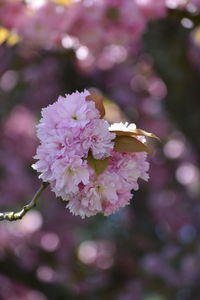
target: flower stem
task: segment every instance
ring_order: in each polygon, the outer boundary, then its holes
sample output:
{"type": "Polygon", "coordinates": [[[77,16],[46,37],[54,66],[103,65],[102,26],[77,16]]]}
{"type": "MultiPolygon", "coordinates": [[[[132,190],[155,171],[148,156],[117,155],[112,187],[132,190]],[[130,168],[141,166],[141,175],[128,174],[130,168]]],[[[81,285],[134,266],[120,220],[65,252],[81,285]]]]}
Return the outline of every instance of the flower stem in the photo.
{"type": "Polygon", "coordinates": [[[15,221],[21,219],[22,219],[23,216],[34,207],[36,206],[36,203],[37,201],[40,197],[43,192],[49,184],[50,183],[46,183],[44,181],[29,203],[23,206],[23,207],[20,211],[14,212],[15,211],[0,213],[0,221],[6,220],[11,221],[15,221]]]}

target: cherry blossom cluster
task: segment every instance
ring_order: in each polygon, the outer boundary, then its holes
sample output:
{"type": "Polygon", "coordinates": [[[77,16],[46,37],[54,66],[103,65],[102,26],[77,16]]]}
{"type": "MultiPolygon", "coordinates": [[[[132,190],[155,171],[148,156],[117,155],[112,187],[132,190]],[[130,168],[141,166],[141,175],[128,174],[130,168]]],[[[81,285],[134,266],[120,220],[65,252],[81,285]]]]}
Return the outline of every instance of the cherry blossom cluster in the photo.
{"type": "Polygon", "coordinates": [[[86,89],[83,93],[76,92],[70,95],[64,97],[60,96],[57,101],[42,110],[42,117],[37,128],[37,135],[41,143],[38,148],[35,158],[38,160],[32,167],[40,173],[40,178],[45,182],[49,182],[52,190],[57,196],[67,201],[67,206],[74,215],[80,215],[82,218],[91,216],[98,213],[102,213],[107,216],[115,212],[121,207],[127,205],[132,197],[131,190],[138,190],[138,178],[148,181],[148,174],[149,164],[146,160],[147,153],[148,151],[144,143],[145,135],[150,136],[152,135],[136,128],[134,124],[129,125],[121,123],[111,125],[103,118],[104,114],[104,108],[100,97],[93,92],[89,93],[86,89]]]}

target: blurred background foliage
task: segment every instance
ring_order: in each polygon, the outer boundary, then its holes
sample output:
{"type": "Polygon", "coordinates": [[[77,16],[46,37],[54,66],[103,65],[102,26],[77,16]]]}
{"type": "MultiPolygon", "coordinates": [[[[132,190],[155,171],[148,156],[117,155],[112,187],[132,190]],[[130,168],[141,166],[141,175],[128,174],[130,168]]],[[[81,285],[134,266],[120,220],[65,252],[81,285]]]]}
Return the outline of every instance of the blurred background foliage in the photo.
{"type": "Polygon", "coordinates": [[[39,185],[37,174],[30,168],[37,145],[35,126],[39,119],[41,108],[55,101],[59,95],[93,87],[104,95],[107,119],[111,122],[127,121],[136,123],[138,127],[154,133],[162,139],[162,143],[155,145],[153,154],[149,159],[151,163],[149,183],[142,183],[139,191],[135,192],[130,206],[109,217],[98,216],[83,220],[70,214],[48,189],[44,194],[36,209],[27,214],[22,220],[14,223],[5,222],[0,224],[0,300],[64,300],[68,299],[107,300],[200,300],[200,242],[199,238],[200,218],[200,134],[200,0],[140,0],[122,1],[114,0],[52,1],[38,0],[32,1],[0,0],[0,190],[0,211],[18,208],[30,199],[39,185]]]}

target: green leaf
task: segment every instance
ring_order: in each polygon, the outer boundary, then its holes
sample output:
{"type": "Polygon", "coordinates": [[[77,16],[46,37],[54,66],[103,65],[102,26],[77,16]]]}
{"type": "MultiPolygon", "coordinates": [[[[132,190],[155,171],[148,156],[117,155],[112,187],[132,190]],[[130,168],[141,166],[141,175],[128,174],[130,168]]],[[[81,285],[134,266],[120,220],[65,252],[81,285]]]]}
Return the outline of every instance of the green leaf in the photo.
{"type": "Polygon", "coordinates": [[[109,157],[102,160],[100,160],[93,158],[92,154],[90,153],[89,152],[87,159],[88,165],[94,170],[96,175],[98,176],[99,175],[105,170],[108,165],[109,161],[109,157]]]}
{"type": "Polygon", "coordinates": [[[121,152],[146,152],[150,154],[151,154],[151,152],[149,148],[143,143],[141,142],[136,138],[132,136],[122,135],[123,136],[118,136],[114,139],[115,145],[114,144],[114,149],[121,152]]]}

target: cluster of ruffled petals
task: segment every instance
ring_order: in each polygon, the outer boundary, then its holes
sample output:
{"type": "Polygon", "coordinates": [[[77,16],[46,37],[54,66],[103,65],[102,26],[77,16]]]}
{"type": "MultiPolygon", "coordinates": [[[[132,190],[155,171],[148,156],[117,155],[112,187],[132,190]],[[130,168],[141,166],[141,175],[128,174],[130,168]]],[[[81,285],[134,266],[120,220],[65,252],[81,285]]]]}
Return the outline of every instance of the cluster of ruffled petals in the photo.
{"type": "Polygon", "coordinates": [[[131,190],[138,190],[138,179],[140,178],[146,181],[148,180],[148,174],[149,164],[146,160],[146,153],[143,152],[139,153],[129,153],[114,151],[112,151],[108,166],[104,172],[97,177],[95,177],[93,171],[90,176],[90,183],[86,185],[82,184],[79,187],[79,192],[71,197],[67,206],[74,215],[80,215],[83,219],[86,215],[88,217],[98,213],[102,213],[107,216],[117,211],[128,204],[132,197],[131,190]]]}
{"type": "Polygon", "coordinates": [[[116,136],[115,130],[123,128],[130,130],[135,128],[134,124],[128,126],[125,124],[112,125],[109,129],[109,123],[103,119],[92,98],[92,94],[85,90],[83,93],[76,92],[64,97],[59,97],[57,101],[42,110],[42,117],[37,128],[37,134],[41,142],[39,146],[35,157],[37,161],[32,167],[40,173],[40,178],[45,182],[49,182],[52,190],[59,197],[68,202],[67,206],[74,215],[80,215],[82,218],[100,213],[108,215],[127,205],[132,197],[131,190],[138,190],[138,179],[148,180],[148,172],[149,165],[146,161],[146,152],[131,153],[115,151],[114,146],[114,140],[116,136]],[[95,161],[103,164],[106,160],[106,167],[98,174],[95,169],[89,162],[88,157],[95,161]]]}

